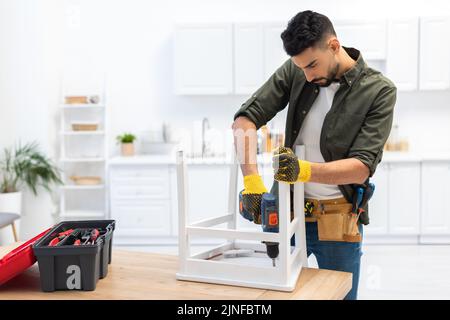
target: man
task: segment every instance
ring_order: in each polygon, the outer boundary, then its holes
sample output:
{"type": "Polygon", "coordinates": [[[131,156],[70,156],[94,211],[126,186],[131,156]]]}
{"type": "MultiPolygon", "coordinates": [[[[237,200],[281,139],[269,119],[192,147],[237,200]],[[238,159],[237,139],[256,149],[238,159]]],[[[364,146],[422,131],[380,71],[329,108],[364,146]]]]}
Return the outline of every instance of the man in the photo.
{"type": "Polygon", "coordinates": [[[293,183],[300,181],[305,183],[305,197],[307,204],[313,208],[306,219],[307,255],[314,254],[320,268],[351,272],[353,276],[352,288],[345,299],[357,299],[361,251],[362,226],[369,223],[367,204],[362,214],[352,216],[355,187],[367,184],[382,157],[384,145],[389,135],[393,118],[393,110],[396,100],[396,86],[379,72],[368,67],[359,51],[341,45],[331,22],[326,16],[312,11],[305,11],[299,13],[289,21],[287,28],[281,35],[285,51],[290,57],[242,106],[235,115],[233,126],[236,148],[244,178],[243,196],[257,204],[248,208],[248,200],[246,209],[258,215],[261,195],[267,191],[258,172],[256,161],[256,130],[264,125],[289,104],[285,132],[285,146],[274,154],[274,183],[270,193],[278,194],[278,181],[293,183]],[[292,150],[298,145],[305,145],[306,160],[298,160],[292,150]],[[351,229],[354,222],[354,233],[351,229]]]}

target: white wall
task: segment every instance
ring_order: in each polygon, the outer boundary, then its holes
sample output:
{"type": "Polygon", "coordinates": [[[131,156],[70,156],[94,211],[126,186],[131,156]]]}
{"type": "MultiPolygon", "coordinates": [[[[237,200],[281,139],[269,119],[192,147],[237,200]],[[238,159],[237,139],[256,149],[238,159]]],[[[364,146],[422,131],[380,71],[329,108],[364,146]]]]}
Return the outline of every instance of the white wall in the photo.
{"type": "MultiPolygon", "coordinates": [[[[73,85],[82,83],[81,90],[88,90],[101,78],[103,71],[107,72],[107,95],[110,112],[111,138],[122,131],[147,131],[155,124],[170,120],[174,127],[191,128],[193,122],[208,116],[212,126],[221,129],[229,128],[234,112],[246,100],[247,96],[205,96],[197,97],[177,96],[173,95],[173,42],[172,33],[177,22],[240,21],[287,21],[299,11],[310,9],[326,14],[332,19],[343,18],[415,16],[450,15],[450,2],[445,0],[413,1],[380,1],[282,0],[261,1],[253,0],[193,1],[169,0],[160,2],[139,0],[0,0],[0,147],[11,144],[20,139],[24,141],[37,138],[50,156],[56,156],[58,152],[57,139],[59,111],[57,107],[60,91],[59,85],[60,75],[64,74],[67,82],[73,85]]],[[[408,136],[412,150],[433,150],[450,149],[447,137],[450,137],[450,92],[399,93],[395,116],[402,135],[408,136]]],[[[48,204],[34,208],[40,220],[32,220],[30,229],[25,236],[41,229],[41,221],[50,222],[52,208],[48,204]]],[[[111,139],[111,150],[115,148],[113,139],[111,139]]]]}
{"type": "MultiPolygon", "coordinates": [[[[54,156],[53,142],[55,138],[55,129],[52,125],[50,106],[54,105],[53,93],[58,83],[55,77],[59,67],[58,59],[62,54],[62,50],[57,51],[53,46],[57,37],[58,16],[56,10],[58,0],[35,1],[31,0],[0,0],[0,131],[0,150],[3,154],[3,148],[13,146],[19,142],[24,143],[34,140],[38,141],[42,151],[50,156],[54,156]]],[[[23,196],[23,207],[19,233],[22,239],[27,239],[44,229],[53,224],[51,213],[56,211],[49,195],[40,191],[40,196],[36,197],[29,192],[25,192],[23,196]]],[[[8,228],[0,231],[0,241],[5,242],[13,241],[11,232],[8,228]]]]}

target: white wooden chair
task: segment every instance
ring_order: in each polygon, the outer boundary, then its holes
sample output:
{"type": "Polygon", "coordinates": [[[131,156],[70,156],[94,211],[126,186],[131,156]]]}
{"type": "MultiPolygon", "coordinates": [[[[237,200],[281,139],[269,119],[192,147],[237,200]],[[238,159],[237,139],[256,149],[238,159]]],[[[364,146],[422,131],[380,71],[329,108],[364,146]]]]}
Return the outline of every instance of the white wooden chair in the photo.
{"type": "MultiPolygon", "coordinates": [[[[231,285],[286,291],[293,291],[296,285],[298,277],[303,266],[307,266],[307,261],[304,214],[304,183],[295,183],[294,190],[294,219],[290,222],[290,185],[286,183],[279,183],[279,233],[273,233],[254,230],[241,230],[237,228],[237,219],[243,219],[237,211],[237,199],[238,195],[237,184],[239,166],[234,157],[231,167],[228,200],[228,211],[224,214],[188,224],[189,195],[188,191],[187,168],[183,153],[181,150],[177,154],[177,174],[179,221],[179,270],[176,275],[176,279],[231,285]],[[223,244],[191,256],[190,240],[192,236],[227,239],[223,244]],[[279,242],[279,253],[276,266],[272,266],[272,261],[266,254],[266,247],[261,241],[279,242]],[[251,249],[256,252],[250,257],[225,259],[222,253],[232,249],[251,249]],[[295,234],[295,247],[291,247],[290,239],[295,234]],[[228,227],[220,228],[216,226],[225,223],[228,227]]],[[[304,158],[304,147],[297,147],[296,153],[300,158],[304,158]]]]}

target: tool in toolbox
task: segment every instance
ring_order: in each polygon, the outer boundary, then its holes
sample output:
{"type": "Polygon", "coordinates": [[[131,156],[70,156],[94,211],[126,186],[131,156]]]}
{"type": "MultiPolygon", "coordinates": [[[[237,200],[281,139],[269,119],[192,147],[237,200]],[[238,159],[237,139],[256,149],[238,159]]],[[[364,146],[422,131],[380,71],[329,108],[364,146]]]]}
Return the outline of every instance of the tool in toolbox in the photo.
{"type": "Polygon", "coordinates": [[[90,236],[90,232],[89,230],[85,230],[82,235],[81,238],[81,242],[83,245],[87,244],[88,240],[89,242],[90,236]]]}
{"type": "MultiPolygon", "coordinates": [[[[276,198],[273,194],[269,193],[263,193],[261,201],[261,224],[263,232],[269,232],[278,233],[279,231],[278,211],[277,208],[276,198]]],[[[276,242],[272,242],[262,241],[266,246],[267,251],[267,255],[272,259],[273,266],[276,267],[276,259],[279,254],[279,244],[276,242]]],[[[253,215],[244,209],[242,191],[239,194],[239,211],[242,216],[249,221],[253,221],[254,219],[253,215]]]]}
{"type": "MultiPolygon", "coordinates": [[[[95,228],[93,229],[87,229],[83,231],[80,229],[71,229],[58,233],[58,236],[53,238],[49,243],[48,246],[52,246],[75,245],[82,245],[95,244],[95,243],[100,235],[100,231],[95,228]]],[[[102,234],[106,232],[102,230],[102,234]]]]}
{"type": "Polygon", "coordinates": [[[87,230],[84,233],[81,240],[83,241],[82,244],[85,245],[89,244],[94,244],[97,239],[98,238],[100,233],[98,229],[92,229],[91,231],[87,230]]]}
{"type": "Polygon", "coordinates": [[[67,235],[64,239],[57,244],[57,246],[68,245],[74,245],[75,241],[77,240],[79,236],[81,231],[78,228],[71,233],[67,235]]]}
{"type": "Polygon", "coordinates": [[[58,233],[58,236],[54,238],[50,241],[49,246],[54,246],[61,245],[61,242],[68,236],[74,232],[74,230],[72,229],[71,229],[58,233]]]}
{"type": "Polygon", "coordinates": [[[90,237],[91,244],[94,244],[97,239],[99,235],[99,231],[97,229],[93,229],[91,232],[90,237]]]}

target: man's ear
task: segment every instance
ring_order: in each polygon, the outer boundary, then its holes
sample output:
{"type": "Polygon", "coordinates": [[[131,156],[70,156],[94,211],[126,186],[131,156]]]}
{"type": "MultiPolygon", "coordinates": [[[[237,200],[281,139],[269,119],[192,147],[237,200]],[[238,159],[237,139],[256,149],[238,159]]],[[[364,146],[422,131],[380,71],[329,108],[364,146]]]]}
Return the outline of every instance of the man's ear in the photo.
{"type": "Polygon", "coordinates": [[[336,54],[338,53],[341,47],[339,41],[336,37],[333,37],[328,40],[328,45],[331,50],[336,54]]]}

